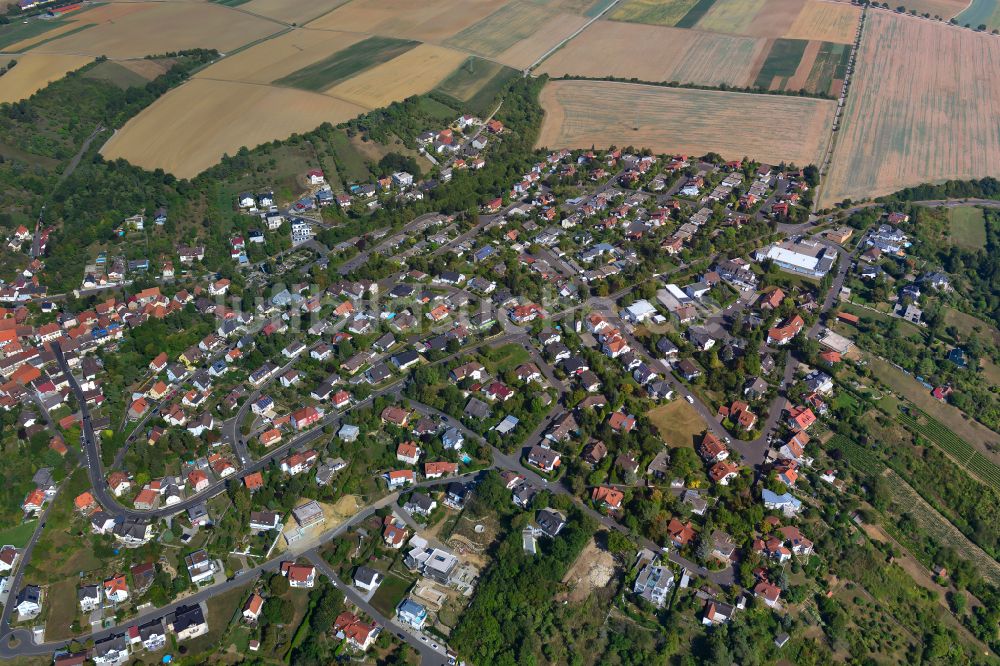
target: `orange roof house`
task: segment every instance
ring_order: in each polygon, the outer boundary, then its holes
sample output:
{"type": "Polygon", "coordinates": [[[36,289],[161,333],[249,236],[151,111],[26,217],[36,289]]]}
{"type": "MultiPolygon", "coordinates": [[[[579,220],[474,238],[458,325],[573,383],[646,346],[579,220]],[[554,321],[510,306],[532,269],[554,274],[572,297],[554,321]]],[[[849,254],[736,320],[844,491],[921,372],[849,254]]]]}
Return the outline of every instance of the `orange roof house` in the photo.
{"type": "Polygon", "coordinates": [[[262,488],[264,484],[263,477],[261,472],[255,472],[245,476],[243,480],[248,490],[253,491],[262,488]]]}
{"type": "Polygon", "coordinates": [[[82,513],[88,514],[97,507],[96,500],[90,492],[84,492],[77,496],[74,500],[76,510],[82,513]]]}
{"type": "Polygon", "coordinates": [[[607,508],[613,510],[617,510],[621,508],[624,497],[624,494],[618,489],[607,486],[597,486],[592,493],[592,499],[596,502],[601,504],[607,508]]]}

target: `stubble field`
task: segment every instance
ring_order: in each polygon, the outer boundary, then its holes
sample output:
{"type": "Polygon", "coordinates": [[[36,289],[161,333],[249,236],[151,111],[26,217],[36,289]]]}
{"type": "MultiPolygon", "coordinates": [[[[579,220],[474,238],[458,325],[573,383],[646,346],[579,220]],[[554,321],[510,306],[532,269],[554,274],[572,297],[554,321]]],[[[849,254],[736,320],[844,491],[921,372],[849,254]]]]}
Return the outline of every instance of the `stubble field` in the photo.
{"type": "MultiPolygon", "coordinates": [[[[16,66],[0,76],[0,103],[17,101],[29,97],[52,82],[61,78],[68,72],[79,68],[91,62],[92,58],[86,56],[27,54],[18,57],[16,66]]],[[[7,64],[6,58],[3,65],[7,64]]]]}
{"type": "Polygon", "coordinates": [[[887,194],[905,187],[952,178],[968,179],[994,175],[1000,159],[1000,79],[1000,41],[995,37],[883,11],[872,11],[869,16],[858,59],[852,92],[847,102],[833,160],[820,195],[820,206],[828,206],[847,198],[857,199],[887,194]],[[901,45],[920,45],[920,48],[901,48],[901,45]]]}
{"type": "Polygon", "coordinates": [[[100,150],[109,159],[123,158],[134,164],[148,169],[161,168],[180,177],[192,177],[218,162],[225,153],[234,154],[243,146],[251,147],[272,140],[284,138],[293,133],[310,131],[324,122],[339,123],[365,112],[366,108],[327,96],[299,90],[241,83],[194,79],[169,92],[119,130],[100,150]]]}
{"type": "Polygon", "coordinates": [[[200,78],[253,83],[270,83],[341,51],[362,40],[366,36],[355,33],[299,29],[281,35],[251,47],[232,56],[225,58],[196,74],[196,78],[200,78]]]}
{"type": "Polygon", "coordinates": [[[326,94],[369,108],[385,106],[393,101],[426,92],[443,81],[464,62],[467,56],[460,52],[438,46],[423,44],[388,62],[365,71],[326,90],[326,94]]]}
{"type": "Polygon", "coordinates": [[[714,151],[730,160],[748,156],[768,163],[793,162],[799,165],[818,163],[826,147],[835,107],[832,101],[803,98],[677,89],[612,82],[572,81],[553,81],[546,85],[541,94],[542,105],[546,112],[538,144],[550,148],[581,148],[630,145],[647,147],[655,151],[699,155],[714,151]]]}
{"type": "Polygon", "coordinates": [[[114,59],[139,58],[149,55],[194,48],[215,48],[223,53],[278,32],[281,26],[271,21],[211,3],[136,2],[132,3],[116,3],[100,6],[75,16],[73,20],[86,24],[97,24],[84,30],[71,33],[34,47],[35,53],[104,56],[114,59]]]}
{"type": "Polygon", "coordinates": [[[425,0],[419,3],[408,0],[354,0],[308,24],[309,28],[349,31],[436,42],[446,39],[488,16],[505,4],[507,0],[425,0]]]}
{"type": "Polygon", "coordinates": [[[558,78],[566,74],[598,78],[603,77],[636,78],[642,81],[692,83],[703,85],[727,85],[741,87],[748,85],[754,74],[754,64],[764,46],[763,40],[673,28],[609,21],[597,21],[543,62],[538,71],[558,78]],[[643,48],[636,48],[636,44],[644,44],[643,48]]]}

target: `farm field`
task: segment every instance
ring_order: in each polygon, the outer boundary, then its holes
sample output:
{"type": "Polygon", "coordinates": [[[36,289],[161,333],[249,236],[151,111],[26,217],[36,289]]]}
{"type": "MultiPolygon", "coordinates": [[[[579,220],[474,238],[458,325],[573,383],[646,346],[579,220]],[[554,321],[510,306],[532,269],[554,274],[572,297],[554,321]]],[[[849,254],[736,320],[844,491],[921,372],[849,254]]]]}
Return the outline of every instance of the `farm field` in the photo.
{"type": "Polygon", "coordinates": [[[285,85],[316,91],[324,90],[350,78],[354,75],[392,60],[417,46],[417,42],[384,37],[371,37],[355,44],[353,48],[340,50],[321,60],[317,61],[274,81],[276,84],[285,85]]]}
{"type": "Polygon", "coordinates": [[[34,52],[45,53],[100,56],[104,55],[112,59],[139,58],[147,55],[194,48],[215,48],[222,52],[226,52],[275,33],[280,29],[279,25],[271,21],[211,3],[183,3],[137,2],[102,5],[73,16],[73,21],[84,24],[96,24],[86,30],[65,35],[34,47],[34,52]]]}
{"type": "MultiPolygon", "coordinates": [[[[941,17],[945,19],[949,19],[964,12],[970,5],[969,0],[906,0],[902,4],[908,11],[912,10],[916,11],[918,15],[928,14],[932,17],[941,17]]],[[[966,21],[959,20],[959,24],[964,25],[966,21]]],[[[977,0],[973,0],[973,5],[977,4],[977,0]]],[[[983,6],[990,4],[988,0],[983,6]]],[[[889,5],[894,8],[898,5],[889,5]]]]}
{"type": "Polygon", "coordinates": [[[1000,135],[995,131],[1000,122],[1000,79],[995,75],[1000,63],[1000,42],[995,37],[884,11],[870,11],[855,72],[852,94],[848,97],[830,169],[820,193],[819,204],[822,208],[848,198],[859,199],[887,194],[905,187],[952,178],[963,179],[992,175],[1000,158],[1000,135]],[[901,49],[899,44],[921,44],[920,49],[901,49]]]}
{"type": "Polygon", "coordinates": [[[652,25],[675,26],[697,4],[699,0],[627,0],[618,4],[608,15],[609,19],[652,25]]]}
{"type": "Polygon", "coordinates": [[[954,244],[965,249],[975,250],[985,247],[986,241],[986,232],[984,216],[982,209],[974,207],[960,207],[948,209],[948,216],[951,239],[954,244]]]}
{"type": "Polygon", "coordinates": [[[391,36],[400,38],[436,42],[444,40],[487,17],[505,3],[494,0],[427,0],[417,3],[406,0],[353,0],[309,23],[308,28],[338,30],[391,36]]]}
{"type": "Polygon", "coordinates": [[[346,3],[349,0],[320,0],[316,2],[301,2],[301,0],[245,0],[239,4],[241,9],[251,13],[289,23],[300,25],[321,16],[346,3]]]}
{"type": "Polygon", "coordinates": [[[767,4],[767,0],[716,0],[712,6],[698,22],[696,26],[698,29],[735,34],[750,34],[749,29],[756,16],[767,4]]]}
{"type": "Polygon", "coordinates": [[[655,407],[646,414],[648,418],[668,446],[675,447],[695,447],[697,437],[705,431],[705,423],[694,407],[681,398],[669,403],[655,407]]]}
{"type": "Polygon", "coordinates": [[[554,77],[573,75],[598,78],[603,77],[632,78],[650,82],[672,82],[741,87],[748,86],[754,75],[753,66],[764,46],[763,40],[673,28],[598,20],[542,63],[538,71],[554,77]],[[647,45],[642,50],[635,47],[640,43],[647,45]]]}
{"type": "Polygon", "coordinates": [[[385,106],[393,101],[426,92],[439,84],[461,65],[467,56],[460,52],[424,43],[387,62],[367,70],[326,90],[326,94],[365,107],[375,108],[385,106]]]}
{"type": "Polygon", "coordinates": [[[0,76],[0,103],[17,101],[27,98],[50,83],[63,77],[67,72],[78,69],[91,62],[92,58],[86,56],[26,54],[16,58],[17,66],[0,76]]]}
{"type": "Polygon", "coordinates": [[[168,71],[176,60],[172,58],[164,58],[160,59],[148,59],[116,61],[104,61],[87,70],[84,77],[104,80],[108,81],[124,89],[129,87],[143,85],[168,71]]]}
{"type": "Polygon", "coordinates": [[[196,74],[194,78],[200,78],[253,83],[270,83],[310,67],[314,67],[346,48],[365,39],[364,35],[353,33],[299,29],[285,33],[218,61],[196,74]]]}
{"type": "Polygon", "coordinates": [[[367,111],[363,107],[315,93],[260,85],[194,79],[169,92],[124,126],[100,150],[109,159],[121,158],[147,169],[161,168],[182,178],[192,177],[219,161],[224,153],[233,154],[243,146],[251,147],[298,132],[309,131],[324,122],[339,123],[367,111]]]}
{"type": "Polygon", "coordinates": [[[447,46],[484,56],[497,58],[502,62],[517,67],[527,66],[543,53],[586,23],[585,17],[558,12],[555,8],[528,0],[514,0],[482,20],[459,32],[443,42],[447,46]]]}
{"type": "MultiPolygon", "coordinates": [[[[988,30],[991,30],[1000,28],[1000,1],[996,0],[972,0],[971,4],[955,18],[960,25],[969,25],[974,28],[980,25],[986,25],[988,30]]],[[[957,8],[960,9],[965,6],[964,2],[957,8]]]]}
{"type": "Polygon", "coordinates": [[[468,105],[472,113],[485,114],[493,109],[487,109],[505,82],[518,75],[517,71],[497,63],[479,58],[471,55],[460,67],[439,84],[438,91],[468,105]]]}
{"type": "Polygon", "coordinates": [[[788,162],[804,165],[821,160],[831,125],[835,103],[827,100],[707,91],[674,89],[614,82],[552,81],[542,90],[541,101],[546,113],[538,143],[549,148],[586,148],[612,145],[641,145],[658,152],[701,155],[714,150],[728,159],[739,159],[745,156],[771,163],[788,162]],[[781,121],[761,123],[762,118],[781,121]]]}
{"type": "Polygon", "coordinates": [[[25,51],[40,43],[79,29],[88,25],[75,20],[63,19],[56,19],[47,21],[37,20],[26,23],[13,23],[0,27],[0,49],[12,52],[20,52],[25,51]]]}
{"type": "Polygon", "coordinates": [[[814,0],[805,3],[792,24],[783,36],[788,38],[814,40],[846,44],[853,44],[860,19],[860,8],[843,2],[831,2],[814,0]]]}

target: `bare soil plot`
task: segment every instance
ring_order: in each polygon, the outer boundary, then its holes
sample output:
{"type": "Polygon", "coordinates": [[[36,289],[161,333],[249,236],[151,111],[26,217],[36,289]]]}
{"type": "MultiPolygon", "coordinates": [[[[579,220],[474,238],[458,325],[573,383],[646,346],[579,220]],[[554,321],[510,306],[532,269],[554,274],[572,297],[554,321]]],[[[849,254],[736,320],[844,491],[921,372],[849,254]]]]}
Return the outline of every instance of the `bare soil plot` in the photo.
{"type": "Polygon", "coordinates": [[[45,55],[32,53],[16,57],[17,65],[0,76],[0,103],[17,101],[27,98],[53,81],[60,79],[68,72],[79,68],[91,62],[92,58],[86,56],[64,55],[45,55]]]}
{"type": "Polygon", "coordinates": [[[75,20],[97,24],[86,30],[67,35],[35,47],[35,52],[86,55],[105,55],[112,59],[138,58],[147,55],[196,48],[215,48],[222,52],[227,52],[276,32],[282,27],[271,21],[211,3],[138,2],[134,3],[116,3],[98,7],[79,15],[75,20]]]}
{"type": "Polygon", "coordinates": [[[421,94],[435,87],[451,74],[468,57],[461,52],[429,44],[423,44],[390,61],[372,68],[328,89],[326,94],[366,107],[373,108],[385,106],[394,101],[401,100],[413,95],[421,94]]]}
{"type": "Polygon", "coordinates": [[[655,25],[674,26],[697,4],[699,0],[626,0],[617,5],[607,16],[613,20],[655,25]]]}
{"type": "Polygon", "coordinates": [[[810,0],[804,4],[792,24],[783,36],[788,38],[814,40],[850,44],[854,42],[860,19],[861,10],[857,6],[842,2],[830,2],[822,0],[810,0]]]}
{"type": "Polygon", "coordinates": [[[180,177],[192,177],[219,161],[224,153],[233,154],[243,146],[251,147],[296,133],[311,130],[324,122],[339,123],[365,112],[366,108],[319,94],[286,88],[240,83],[194,79],[169,92],[130,121],[105,144],[101,152],[108,158],[122,158],[147,169],[161,168],[180,177]]]}
{"type": "Polygon", "coordinates": [[[675,89],[611,82],[571,81],[552,81],[542,90],[541,101],[546,113],[539,141],[539,146],[585,148],[615,144],[643,146],[658,152],[701,155],[713,150],[731,160],[748,156],[768,163],[791,162],[802,165],[819,161],[826,146],[835,106],[833,101],[778,96],[675,89]]]}
{"type": "Polygon", "coordinates": [[[780,37],[791,28],[803,7],[802,0],[767,0],[766,4],[754,15],[753,19],[742,34],[764,37],[780,37]]]}
{"type": "Polygon", "coordinates": [[[961,179],[978,178],[995,174],[1000,158],[1000,86],[1000,41],[996,37],[889,12],[874,11],[869,14],[855,72],[830,170],[820,191],[820,206],[828,206],[847,198],[858,199],[887,194],[905,187],[952,178],[961,179]]]}
{"type": "Polygon", "coordinates": [[[299,0],[251,0],[239,6],[240,10],[285,22],[300,25],[323,15],[344,4],[350,0],[322,0],[306,2],[299,0]]]}
{"type": "Polygon", "coordinates": [[[727,85],[741,87],[748,85],[755,74],[754,64],[767,42],[750,38],[665,27],[602,20],[596,22],[544,61],[538,70],[557,78],[566,74],[591,77],[637,78],[641,81],[691,83],[702,85],[727,85]]]}
{"type": "Polygon", "coordinates": [[[701,19],[696,26],[699,29],[734,34],[746,34],[758,13],[763,10],[768,0],[717,0],[701,19]]]}
{"type": "Polygon", "coordinates": [[[565,598],[574,603],[581,603],[596,589],[605,587],[611,581],[614,576],[616,565],[614,557],[611,553],[597,547],[595,540],[591,539],[563,578],[562,583],[570,588],[565,598]]]}
{"type": "Polygon", "coordinates": [[[417,3],[410,0],[355,0],[307,24],[311,28],[349,31],[436,42],[444,40],[485,18],[506,4],[506,0],[423,0],[417,3]]]}
{"type": "Polygon", "coordinates": [[[694,447],[695,442],[706,429],[706,424],[694,407],[682,399],[678,399],[664,405],[657,406],[648,412],[647,416],[665,442],[672,447],[694,447]]]}
{"type": "Polygon", "coordinates": [[[278,36],[222,59],[196,74],[195,78],[216,79],[254,83],[270,83],[322,60],[364,39],[365,35],[344,32],[297,29],[278,36]]]}

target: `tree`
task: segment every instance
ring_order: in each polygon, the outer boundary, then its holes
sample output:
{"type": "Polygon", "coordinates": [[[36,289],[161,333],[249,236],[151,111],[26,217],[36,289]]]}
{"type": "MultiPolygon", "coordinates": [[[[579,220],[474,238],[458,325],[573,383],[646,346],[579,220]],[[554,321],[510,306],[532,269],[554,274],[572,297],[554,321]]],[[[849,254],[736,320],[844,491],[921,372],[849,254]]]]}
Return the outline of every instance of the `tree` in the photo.
{"type": "Polygon", "coordinates": [[[287,579],[280,574],[277,573],[272,575],[269,581],[269,587],[271,595],[279,597],[284,595],[289,591],[290,587],[287,579]]]}

